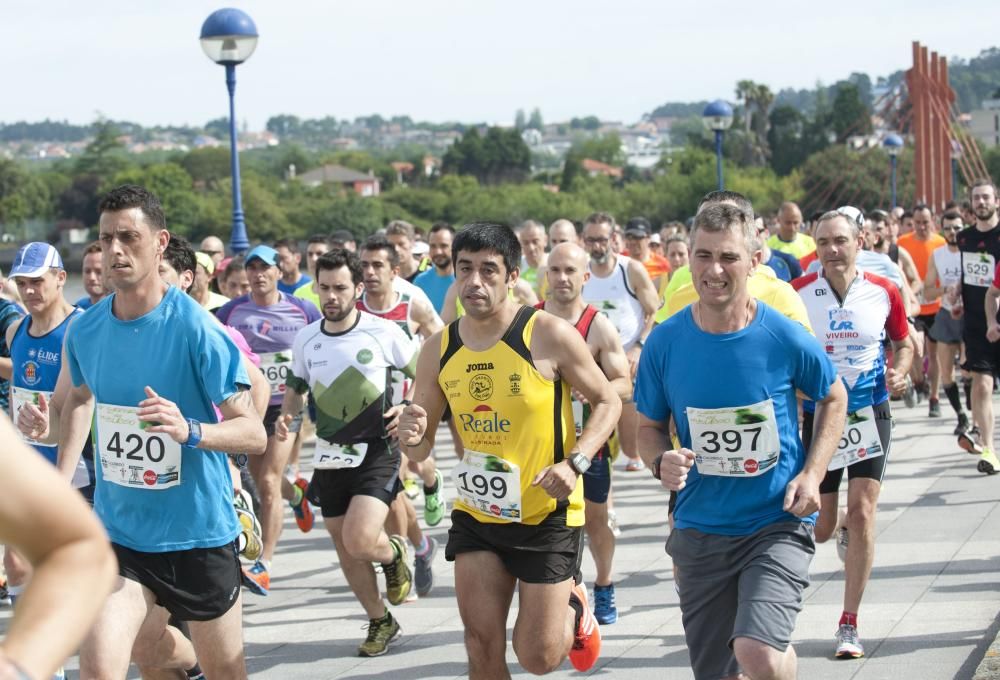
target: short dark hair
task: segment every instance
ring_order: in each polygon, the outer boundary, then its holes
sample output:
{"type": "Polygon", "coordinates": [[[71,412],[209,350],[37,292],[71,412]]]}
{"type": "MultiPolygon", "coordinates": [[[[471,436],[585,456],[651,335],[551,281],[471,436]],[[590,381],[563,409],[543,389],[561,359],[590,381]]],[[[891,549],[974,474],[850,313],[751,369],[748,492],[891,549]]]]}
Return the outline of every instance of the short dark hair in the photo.
{"type": "Polygon", "coordinates": [[[433,234],[442,231],[448,231],[454,236],[456,232],[454,228],[451,224],[444,222],[434,222],[429,231],[429,234],[433,234]]]}
{"type": "Polygon", "coordinates": [[[752,216],[754,212],[751,201],[744,195],[738,192],[723,190],[716,190],[704,195],[699,203],[696,213],[701,210],[703,206],[710,204],[716,204],[731,203],[735,205],[744,212],[748,213],[752,216]]]}
{"type": "Polygon", "coordinates": [[[342,248],[336,248],[329,251],[318,258],[316,262],[316,273],[318,281],[320,271],[327,270],[334,271],[343,267],[347,267],[351,275],[352,282],[356,285],[362,282],[363,278],[360,259],[355,253],[342,248]]]}
{"type": "Polygon", "coordinates": [[[901,221],[906,219],[909,218],[913,219],[913,211],[908,210],[904,209],[903,213],[901,214],[900,219],[901,221]]]}
{"type": "Polygon", "coordinates": [[[297,239],[283,238],[274,242],[273,247],[275,250],[284,246],[287,249],[293,254],[299,253],[299,245],[297,239]]]}
{"type": "Polygon", "coordinates": [[[172,234],[163,254],[163,258],[176,272],[181,273],[185,271],[195,272],[197,264],[194,248],[191,245],[184,237],[172,234]]]}
{"type": "Polygon", "coordinates": [[[465,225],[457,234],[452,247],[452,258],[454,262],[458,262],[458,252],[465,251],[474,253],[484,251],[492,251],[502,256],[506,270],[508,274],[519,268],[522,255],[521,246],[513,230],[506,224],[491,222],[476,222],[465,225]]]}
{"type": "Polygon", "coordinates": [[[725,232],[733,233],[739,236],[744,240],[748,253],[752,254],[761,249],[752,213],[727,202],[725,203],[712,203],[702,208],[695,218],[691,237],[692,245],[695,240],[697,233],[703,231],[712,233],[725,232]]]}
{"type": "Polygon", "coordinates": [[[957,209],[953,208],[945,211],[942,215],[942,220],[948,219],[949,220],[959,219],[960,220],[964,220],[962,215],[957,209]]]}
{"type": "Polygon", "coordinates": [[[84,250],[82,254],[83,258],[84,257],[91,254],[97,253],[101,253],[102,249],[101,248],[100,242],[95,241],[95,242],[89,244],[84,250]]]}
{"type": "Polygon", "coordinates": [[[149,225],[155,230],[166,229],[166,221],[162,206],[158,198],[142,186],[131,184],[124,184],[113,189],[104,195],[99,202],[98,209],[100,214],[107,212],[117,212],[135,208],[139,208],[149,225]]]}
{"type": "Polygon", "coordinates": [[[868,213],[866,217],[867,221],[879,223],[883,223],[888,222],[889,218],[889,214],[885,211],[880,209],[875,209],[868,213]]]}
{"type": "Polygon", "coordinates": [[[983,177],[975,180],[969,188],[970,195],[973,190],[980,187],[985,186],[990,186],[993,190],[994,197],[998,196],[997,195],[997,189],[996,185],[993,180],[987,177],[983,177]]]}
{"type": "Polygon", "coordinates": [[[372,235],[363,243],[361,251],[375,251],[382,250],[386,252],[390,265],[395,268],[399,265],[399,256],[393,244],[384,236],[376,235],[372,235]]]}
{"type": "Polygon", "coordinates": [[[242,255],[238,255],[231,258],[225,268],[222,274],[222,278],[227,279],[233,274],[239,271],[243,271],[245,268],[245,257],[242,255]]]}
{"type": "Polygon", "coordinates": [[[331,244],[338,242],[342,244],[356,241],[354,234],[347,230],[341,230],[333,231],[330,237],[331,244]]]}
{"type": "Polygon", "coordinates": [[[414,242],[416,239],[416,230],[412,224],[404,220],[393,220],[388,223],[385,231],[386,235],[402,235],[408,238],[409,241],[414,242]]]}
{"type": "Polygon", "coordinates": [[[307,242],[307,246],[313,244],[320,243],[332,246],[330,237],[326,235],[320,234],[314,234],[308,238],[307,242]]]}
{"type": "Polygon", "coordinates": [[[607,212],[597,211],[587,216],[583,224],[584,228],[590,224],[600,224],[607,223],[613,232],[616,225],[614,217],[607,212]]]}
{"type": "Polygon", "coordinates": [[[914,214],[919,211],[927,210],[933,218],[934,214],[934,210],[930,206],[923,202],[915,204],[912,210],[914,214]]]}

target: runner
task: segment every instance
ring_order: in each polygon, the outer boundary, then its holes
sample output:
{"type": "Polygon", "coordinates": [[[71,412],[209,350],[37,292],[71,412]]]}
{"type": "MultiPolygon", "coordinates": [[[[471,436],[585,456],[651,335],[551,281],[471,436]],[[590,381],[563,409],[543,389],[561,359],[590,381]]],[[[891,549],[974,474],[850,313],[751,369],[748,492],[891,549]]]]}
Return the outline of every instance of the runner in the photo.
{"type": "MultiPolygon", "coordinates": [[[[838,550],[846,547],[844,608],[838,625],[836,658],[858,658],[864,655],[857,628],[861,600],[870,575],[874,555],[876,506],[890,451],[892,424],[887,389],[898,395],[903,392],[913,353],[909,343],[906,313],[899,291],[888,279],[859,271],[855,263],[863,242],[861,225],[841,211],[830,211],[820,218],[814,232],[822,272],[810,274],[792,281],[809,312],[811,322],[848,391],[848,419],[837,450],[820,487],[821,509],[816,526],[816,540],[822,544],[837,532],[838,550]],[[838,516],[839,487],[846,467],[849,474],[846,517],[842,520],[838,516]],[[881,339],[885,333],[892,343],[893,365],[886,371],[881,339]]],[[[802,443],[808,450],[813,436],[815,404],[807,400],[803,405],[802,443]]]]}
{"type": "Polygon", "coordinates": [[[916,318],[914,324],[917,330],[924,334],[926,348],[922,353],[929,359],[925,376],[923,361],[915,362],[911,369],[911,377],[916,391],[921,395],[928,398],[929,406],[928,417],[941,417],[939,399],[939,371],[937,357],[937,344],[930,334],[941,303],[936,300],[927,300],[922,288],[927,275],[932,254],[937,248],[945,246],[946,242],[937,232],[934,217],[930,208],[921,204],[914,208],[912,217],[913,231],[899,237],[898,246],[909,254],[913,261],[919,278],[919,288],[915,288],[920,304],[919,314],[916,318]]]}
{"type": "Polygon", "coordinates": [[[928,264],[923,293],[925,301],[940,300],[941,307],[936,313],[929,336],[937,343],[937,363],[944,392],[957,416],[957,423],[954,434],[961,435],[969,429],[969,421],[962,404],[955,373],[956,359],[962,355],[962,321],[953,317],[951,312],[961,277],[961,259],[957,243],[957,235],[964,227],[962,214],[956,210],[949,210],[942,215],[941,232],[947,243],[934,250],[928,264]]]}
{"type": "Polygon", "coordinates": [[[195,301],[159,279],[158,264],[170,238],[158,199],[141,187],[126,184],[111,191],[100,201],[100,235],[105,268],[115,292],[76,320],[67,331],[64,353],[73,383],[60,416],[60,456],[79,450],[91,426],[91,404],[96,402],[96,446],[99,459],[94,508],[109,533],[120,567],[115,589],[80,651],[81,676],[124,679],[134,642],[141,630],[162,630],[167,618],[157,604],[190,624],[192,643],[207,677],[246,678],[243,653],[239,562],[234,542],[241,529],[231,502],[231,483],[224,451],[262,454],[267,440],[248,393],[249,381],[233,342],[195,301]],[[213,405],[218,406],[225,420],[218,423],[213,405]]]}
{"type": "Polygon", "coordinates": [[[82,264],[82,280],[86,295],[76,301],[75,306],[85,310],[105,296],[108,292],[105,287],[100,243],[95,242],[87,246],[83,253],[82,264]]]}
{"type": "Polygon", "coordinates": [[[977,218],[976,224],[960,232],[956,238],[961,257],[961,298],[960,309],[963,314],[963,336],[966,358],[963,368],[972,374],[971,404],[974,424],[980,432],[979,440],[964,434],[959,435],[959,444],[964,450],[981,455],[977,465],[979,472],[991,475],[1000,472],[1000,463],[993,451],[994,421],[992,399],[994,377],[1000,370],[1000,345],[990,343],[987,334],[985,298],[1000,258],[1000,217],[998,213],[997,190],[992,181],[985,178],[974,183],[970,190],[970,199],[977,218]]]}
{"type": "MultiPolygon", "coordinates": [[[[583,337],[592,355],[622,401],[631,399],[632,390],[627,361],[616,330],[607,318],[593,306],[582,302],[581,291],[589,275],[587,253],[573,242],[554,247],[549,254],[546,272],[551,299],[538,303],[538,307],[573,324],[583,337]]],[[[609,525],[608,502],[611,486],[612,464],[610,447],[606,442],[594,457],[591,465],[583,475],[585,510],[585,531],[597,571],[594,583],[594,616],[601,625],[616,623],[618,616],[612,572],[616,536],[609,525]]],[[[581,435],[590,406],[573,394],[572,407],[577,436],[581,435]]]]}
{"type": "Polygon", "coordinates": [[[646,270],[656,290],[660,289],[662,283],[668,279],[671,269],[669,263],[662,255],[653,252],[652,245],[653,230],[651,225],[645,217],[634,217],[629,219],[625,226],[624,237],[629,257],[639,262],[646,270]]]}
{"type": "Polygon", "coordinates": [[[816,247],[813,238],[800,230],[802,226],[802,214],[800,208],[794,202],[786,201],[780,207],[778,214],[779,230],[767,240],[767,244],[772,250],[784,252],[800,260],[815,251],[816,247]]]}
{"type": "Polygon", "coordinates": [[[544,298],[545,280],[544,271],[546,264],[546,255],[547,237],[544,226],[539,222],[530,219],[525,221],[515,230],[522,250],[522,260],[520,264],[520,278],[529,284],[540,300],[544,298]]]}
{"type": "Polygon", "coordinates": [[[103,529],[77,493],[73,492],[55,470],[21,442],[4,416],[0,418],[0,542],[15,546],[34,566],[34,577],[28,586],[0,643],[0,677],[13,679],[51,678],[76,649],[100,611],[115,581],[115,561],[103,529]]]}
{"type": "Polygon", "coordinates": [[[414,258],[414,244],[416,240],[416,233],[413,225],[403,220],[393,220],[387,226],[385,232],[386,237],[395,247],[399,256],[400,268],[400,274],[399,279],[412,282],[418,274],[426,269],[424,259],[419,262],[414,258]]]}
{"type": "Polygon", "coordinates": [[[454,281],[454,268],[451,259],[451,247],[455,232],[453,227],[447,223],[439,222],[432,226],[429,235],[429,254],[431,261],[434,266],[419,274],[414,280],[414,284],[426,293],[436,311],[439,315],[443,308],[448,288],[454,281]]]}
{"type": "Polygon", "coordinates": [[[190,286],[189,294],[206,310],[213,313],[224,305],[229,302],[229,298],[211,290],[211,284],[215,271],[216,263],[209,255],[203,252],[195,252],[196,264],[195,271],[193,272],[194,278],[190,286]]]}
{"type": "Polygon", "coordinates": [[[408,456],[421,461],[433,447],[435,430],[447,405],[460,425],[466,455],[453,474],[459,497],[455,504],[445,557],[455,563],[456,595],[464,627],[471,679],[508,677],[506,622],[515,586],[519,587],[519,608],[514,628],[513,647],[520,664],[530,673],[541,674],[555,670],[568,655],[577,670],[591,669],[600,653],[600,630],[589,609],[585,586],[574,578],[579,575],[584,510],[580,477],[609,436],[619,415],[619,399],[591,357],[585,342],[571,326],[545,313],[518,305],[508,296],[516,281],[522,252],[511,228],[493,223],[475,223],[458,232],[453,246],[457,283],[466,315],[429,339],[418,361],[415,402],[405,408],[399,424],[400,440],[408,456]],[[575,437],[568,385],[573,385],[593,407],[579,440],[575,437]]]}
{"type": "MultiPolygon", "coordinates": [[[[312,512],[304,496],[306,481],[297,479],[293,486],[283,475],[293,442],[278,441],[275,435],[275,423],[279,415],[285,387],[284,383],[293,357],[289,354],[297,332],[319,318],[319,312],[313,304],[277,289],[282,271],[279,266],[280,256],[276,250],[265,245],[259,245],[246,254],[245,267],[251,286],[250,294],[233,299],[216,313],[223,324],[233,327],[243,335],[252,351],[260,356],[262,369],[271,386],[271,401],[263,422],[269,440],[264,456],[251,458],[250,468],[260,496],[261,505],[260,512],[264,543],[263,556],[248,570],[244,570],[244,583],[254,594],[267,595],[270,587],[270,571],[275,549],[283,527],[283,498],[291,503],[299,528],[303,531],[311,530],[313,522],[312,512]]],[[[299,433],[302,417],[300,412],[288,428],[294,433],[299,433]]]]}
{"type": "Polygon", "coordinates": [[[670,533],[666,548],[680,572],[679,593],[686,639],[695,678],[735,677],[741,672],[752,678],[796,678],[797,659],[790,642],[814,550],[813,526],[820,499],[819,487],[844,425],[846,393],[823,349],[802,327],[749,295],[747,284],[751,269],[759,265],[760,253],[751,213],[725,203],[704,206],[693,223],[691,270],[700,300],[654,330],[640,362],[636,392],[640,417],[639,439],[641,456],[665,488],[679,492],[675,512],[676,529],[670,533]],[[797,432],[797,390],[817,401],[817,435],[806,453],[797,432]],[[668,433],[672,417],[682,448],[674,450],[668,433]]]}
{"type": "Polygon", "coordinates": [[[288,375],[277,430],[278,438],[288,438],[290,424],[301,410],[307,390],[313,392],[317,406],[317,448],[309,494],[319,508],[336,548],[345,578],[369,618],[367,639],[359,646],[359,656],[381,656],[400,635],[400,627],[381,599],[372,562],[382,563],[389,603],[397,605],[404,601],[412,584],[403,537],[387,536],[383,528],[389,507],[401,488],[399,477],[400,458],[397,444],[393,438],[401,406],[390,406],[391,388],[387,377],[390,369],[400,370],[413,377],[417,346],[394,324],[356,310],[363,287],[361,265],[357,256],[337,248],[317,260],[317,288],[323,307],[323,318],[302,329],[295,337],[292,368],[288,375]]]}
{"type": "Polygon", "coordinates": [[[274,243],[273,248],[278,254],[278,267],[280,271],[280,278],[277,284],[278,290],[289,295],[294,295],[297,289],[311,282],[311,278],[301,273],[301,256],[297,239],[280,239],[274,243]]]}
{"type": "Polygon", "coordinates": [[[308,281],[296,289],[293,294],[297,297],[311,302],[319,308],[319,298],[315,290],[315,264],[319,257],[331,250],[334,246],[331,238],[326,236],[317,234],[308,238],[306,250],[308,281]]]}
{"type": "Polygon", "coordinates": [[[580,244],[580,238],[576,227],[570,220],[564,219],[557,219],[549,226],[548,239],[549,243],[552,248],[565,242],[580,244]]]}
{"type": "MultiPolygon", "coordinates": [[[[637,363],[645,340],[654,324],[654,316],[660,305],[656,290],[645,268],[639,262],[615,253],[610,245],[615,220],[606,213],[597,212],[586,218],[583,231],[583,243],[590,257],[590,278],[584,286],[582,296],[584,301],[595,306],[606,315],[618,331],[621,342],[629,362],[630,378],[634,379],[637,363]]],[[[634,402],[630,400],[623,403],[618,429],[621,450],[628,460],[625,470],[634,472],[643,468],[638,456],[636,438],[637,419],[634,402]]]]}

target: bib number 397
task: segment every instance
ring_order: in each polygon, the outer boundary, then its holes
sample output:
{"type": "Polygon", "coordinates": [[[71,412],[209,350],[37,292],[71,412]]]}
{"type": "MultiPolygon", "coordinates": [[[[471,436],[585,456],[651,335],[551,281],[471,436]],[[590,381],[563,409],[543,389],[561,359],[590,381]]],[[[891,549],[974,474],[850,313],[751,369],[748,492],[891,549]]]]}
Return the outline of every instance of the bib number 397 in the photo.
{"type": "Polygon", "coordinates": [[[698,473],[712,476],[753,477],[766,473],[778,463],[780,448],[776,419],[772,400],[768,400],[745,406],[714,409],[703,409],[688,407],[686,411],[698,473]]]}
{"type": "Polygon", "coordinates": [[[452,479],[460,501],[468,507],[480,513],[514,522],[520,522],[522,518],[520,479],[520,471],[517,465],[497,456],[467,450],[463,459],[453,470],[452,479]]]}
{"type": "Polygon", "coordinates": [[[166,434],[146,432],[151,423],[139,420],[136,408],[98,403],[97,414],[98,451],[104,480],[125,487],[149,490],[160,490],[179,485],[181,481],[181,446],[166,434]]]}

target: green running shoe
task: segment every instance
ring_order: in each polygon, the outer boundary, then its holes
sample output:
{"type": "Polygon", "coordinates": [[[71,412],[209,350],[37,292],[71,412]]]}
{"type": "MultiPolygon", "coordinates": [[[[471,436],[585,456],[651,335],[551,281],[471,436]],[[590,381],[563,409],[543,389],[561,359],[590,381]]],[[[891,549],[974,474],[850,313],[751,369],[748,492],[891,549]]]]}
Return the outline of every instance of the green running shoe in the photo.
{"type": "Polygon", "coordinates": [[[366,639],[359,647],[358,652],[359,656],[366,657],[381,656],[387,652],[389,644],[397,640],[401,634],[401,628],[390,612],[386,611],[385,615],[380,619],[371,619],[367,627],[368,632],[366,639]]]}
{"type": "Polygon", "coordinates": [[[424,515],[425,523],[430,527],[437,526],[443,519],[446,509],[446,503],[443,498],[443,477],[440,470],[435,470],[435,481],[436,491],[430,495],[425,492],[425,500],[424,515]]]}
{"type": "Polygon", "coordinates": [[[393,535],[389,539],[390,543],[394,548],[396,556],[390,564],[382,564],[385,577],[387,597],[391,605],[398,605],[404,602],[411,589],[412,583],[411,571],[408,565],[407,552],[403,537],[393,535]]]}

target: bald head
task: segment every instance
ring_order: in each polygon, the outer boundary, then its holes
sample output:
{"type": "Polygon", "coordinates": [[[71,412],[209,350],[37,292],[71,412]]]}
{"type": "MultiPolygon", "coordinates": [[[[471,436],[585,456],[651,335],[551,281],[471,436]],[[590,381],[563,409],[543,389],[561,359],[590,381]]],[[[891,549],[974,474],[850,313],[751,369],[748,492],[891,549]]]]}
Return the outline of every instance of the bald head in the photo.
{"type": "Polygon", "coordinates": [[[584,284],[589,277],[589,255],[584,249],[575,243],[561,243],[551,250],[548,256],[546,274],[551,298],[556,302],[562,304],[571,304],[579,298],[584,284]]]}
{"type": "Polygon", "coordinates": [[[779,231],[779,237],[786,242],[790,242],[794,240],[799,231],[802,221],[802,214],[797,204],[793,202],[784,202],[781,206],[778,213],[779,231]]]}
{"type": "Polygon", "coordinates": [[[221,239],[215,236],[206,236],[200,244],[200,251],[208,254],[216,265],[224,258],[225,252],[225,248],[221,239]]]}
{"type": "Polygon", "coordinates": [[[577,243],[579,239],[576,229],[573,223],[566,219],[558,219],[549,226],[549,241],[552,246],[556,246],[563,243],[577,243]]]}

